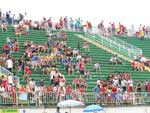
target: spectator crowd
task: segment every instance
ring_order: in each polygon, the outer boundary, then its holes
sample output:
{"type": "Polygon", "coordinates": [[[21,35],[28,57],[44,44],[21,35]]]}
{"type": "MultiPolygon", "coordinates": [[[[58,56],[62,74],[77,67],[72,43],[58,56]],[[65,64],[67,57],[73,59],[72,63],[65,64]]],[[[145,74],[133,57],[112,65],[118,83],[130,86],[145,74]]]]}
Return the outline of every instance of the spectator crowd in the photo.
{"type": "MultiPolygon", "coordinates": [[[[60,17],[59,22],[53,25],[51,18],[47,19],[45,17],[39,22],[34,22],[25,18],[26,14],[25,15],[19,14],[18,18],[17,16],[10,11],[3,15],[1,11],[0,12],[1,32],[8,32],[7,25],[13,25],[14,39],[11,37],[6,37],[6,43],[3,45],[2,50],[0,62],[0,66],[6,68],[10,72],[8,75],[2,74],[0,81],[0,95],[4,97],[4,101],[8,97],[12,99],[13,104],[16,104],[17,93],[27,93],[27,98],[33,101],[38,100],[37,105],[41,106],[44,99],[48,100],[52,98],[55,98],[57,102],[62,100],[69,99],[73,99],[83,101],[87,101],[86,93],[88,85],[87,79],[92,79],[91,72],[87,67],[87,65],[92,63],[92,60],[89,54],[82,54],[79,49],[84,49],[85,53],[90,53],[90,47],[88,42],[84,42],[81,48],[79,44],[77,48],[68,47],[67,42],[68,34],[63,31],[49,32],[47,42],[41,44],[41,43],[34,42],[31,40],[25,40],[24,42],[22,55],[19,56],[19,58],[12,55],[20,52],[20,44],[18,38],[23,35],[27,36],[30,35],[30,30],[45,30],[54,28],[57,29],[61,29],[63,28],[67,30],[69,29],[77,31],[83,31],[85,27],[87,33],[91,30],[92,26],[91,22],[87,22],[84,24],[81,18],[74,20],[71,17],[69,21],[67,17],[60,17]],[[35,81],[31,76],[32,72],[41,71],[41,77],[40,81],[35,81]],[[57,63],[61,64],[64,69],[68,75],[64,75],[64,72],[60,71],[57,67],[57,63]],[[16,74],[21,73],[20,81],[27,83],[24,85],[20,84],[16,74]],[[69,84],[65,77],[72,76],[72,85],[69,84]],[[47,86],[45,80],[50,80],[47,86]],[[74,74],[75,72],[79,72],[79,76],[74,74]]],[[[96,85],[94,92],[97,97],[97,103],[101,102],[105,104],[107,97],[107,101],[113,101],[117,100],[119,104],[121,102],[121,98],[125,99],[129,98],[125,92],[131,92],[135,91],[133,86],[134,82],[130,74],[128,73],[116,73],[108,76],[107,81],[97,80],[96,85]]],[[[126,36],[128,32],[126,27],[120,23],[117,28],[114,23],[109,23],[109,27],[105,29],[103,21],[97,26],[105,37],[109,34],[120,35],[126,36]]],[[[131,64],[134,70],[139,70],[143,71],[146,70],[144,66],[150,66],[149,59],[146,59],[143,55],[139,59],[135,59],[131,64]]],[[[110,64],[123,64],[116,54],[110,60],[110,64]]],[[[101,73],[101,66],[99,62],[95,62],[93,68],[96,74],[101,73]]],[[[144,38],[144,35],[150,32],[140,26],[139,34],[138,37],[144,38]]],[[[142,92],[143,84],[140,80],[136,88],[136,92],[142,92]]],[[[145,91],[150,92],[150,83],[147,81],[145,81],[144,86],[145,91]]]]}

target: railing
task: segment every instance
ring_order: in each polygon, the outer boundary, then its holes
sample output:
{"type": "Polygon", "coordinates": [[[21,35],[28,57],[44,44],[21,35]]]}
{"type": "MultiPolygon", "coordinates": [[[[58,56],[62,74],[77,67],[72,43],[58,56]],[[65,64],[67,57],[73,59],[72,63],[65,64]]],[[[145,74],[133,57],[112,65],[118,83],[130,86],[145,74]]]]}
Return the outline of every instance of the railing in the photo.
{"type": "MultiPolygon", "coordinates": [[[[134,59],[135,57],[138,58],[140,54],[141,55],[142,53],[142,49],[139,48],[120,39],[119,39],[116,37],[112,35],[105,36],[105,37],[103,36],[101,31],[96,27],[94,27],[91,29],[86,29],[84,26],[82,30],[73,30],[68,27],[68,29],[67,29],[64,28],[59,30],[62,31],[60,30],[65,31],[72,31],[85,33],[85,37],[86,36],[91,39],[107,47],[112,49],[112,50],[121,54],[131,59],[134,59]]],[[[50,30],[51,29],[47,28],[47,34],[50,34],[50,30]]]]}
{"type": "Polygon", "coordinates": [[[13,75],[13,73],[12,73],[5,68],[6,67],[0,66],[0,73],[5,75],[9,75],[9,74],[13,75]]]}
{"type": "Polygon", "coordinates": [[[89,92],[84,94],[80,94],[76,95],[76,93],[72,93],[71,96],[65,94],[58,96],[57,93],[43,93],[39,92],[33,93],[8,93],[4,92],[6,93],[0,93],[0,106],[12,105],[21,106],[32,106],[51,105],[56,105],[58,102],[69,99],[73,99],[81,101],[85,103],[86,104],[99,104],[107,106],[116,105],[116,106],[125,105],[149,105],[150,103],[150,93],[144,92],[138,92],[126,93],[110,94],[108,93],[103,95],[101,94],[96,94],[92,92],[89,92]]]}
{"type": "Polygon", "coordinates": [[[102,32],[98,31],[98,29],[94,28],[96,29],[94,29],[90,32],[89,33],[85,33],[86,36],[92,40],[93,40],[107,47],[112,49],[114,51],[120,53],[125,56],[131,59],[134,59],[136,56],[136,58],[140,57],[138,56],[142,54],[142,49],[139,48],[126,42],[119,39],[111,35],[105,36],[105,37],[101,35],[101,33],[102,32]]]}
{"type": "MultiPolygon", "coordinates": [[[[5,67],[1,66],[0,67],[0,76],[5,75],[5,76],[12,75],[13,77],[14,74],[7,70],[5,67]]],[[[20,82],[20,79],[17,75],[16,78],[17,76],[17,84],[21,83],[20,82]]]]}

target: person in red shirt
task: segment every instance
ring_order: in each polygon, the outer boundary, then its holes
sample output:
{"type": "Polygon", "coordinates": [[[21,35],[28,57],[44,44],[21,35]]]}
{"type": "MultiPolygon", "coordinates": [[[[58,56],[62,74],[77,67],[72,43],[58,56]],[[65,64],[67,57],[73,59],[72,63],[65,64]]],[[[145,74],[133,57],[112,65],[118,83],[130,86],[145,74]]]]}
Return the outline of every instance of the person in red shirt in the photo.
{"type": "Polygon", "coordinates": [[[4,52],[3,51],[2,55],[1,55],[3,60],[6,60],[7,56],[8,55],[4,52]]]}
{"type": "Polygon", "coordinates": [[[80,76],[81,78],[84,74],[85,69],[85,65],[82,61],[80,64],[79,62],[79,66],[80,76]]]}
{"type": "Polygon", "coordinates": [[[19,50],[19,44],[17,40],[15,39],[14,43],[13,44],[13,51],[18,52],[19,50]]]}
{"type": "Polygon", "coordinates": [[[88,42],[84,42],[83,44],[83,48],[86,50],[84,51],[88,51],[89,53],[89,47],[88,42]]]}
{"type": "Polygon", "coordinates": [[[49,28],[52,28],[52,25],[51,16],[48,20],[48,24],[49,28]]]}
{"type": "Polygon", "coordinates": [[[133,70],[136,70],[137,68],[137,61],[132,61],[131,63],[133,70]]]}
{"type": "Polygon", "coordinates": [[[53,87],[52,86],[48,86],[46,90],[46,94],[54,93],[53,92],[53,87]]]}
{"type": "Polygon", "coordinates": [[[26,88],[22,85],[19,90],[19,93],[25,93],[26,92],[26,88]]]}
{"type": "Polygon", "coordinates": [[[12,100],[13,104],[16,104],[16,95],[17,97],[16,93],[17,95],[17,90],[15,85],[13,85],[12,88],[12,100]]]}
{"type": "Polygon", "coordinates": [[[63,22],[64,24],[63,19],[61,16],[60,20],[60,24],[61,28],[63,28],[63,24],[64,26],[63,22]]]}
{"type": "Polygon", "coordinates": [[[79,99],[81,101],[85,101],[86,100],[85,91],[83,87],[80,87],[79,90],[80,94],[79,99]]]}
{"type": "Polygon", "coordinates": [[[34,49],[35,51],[39,51],[39,44],[37,43],[34,44],[34,49]]]}
{"type": "Polygon", "coordinates": [[[79,78],[75,76],[72,82],[72,83],[74,86],[75,89],[79,83],[79,78]]]}
{"type": "Polygon", "coordinates": [[[150,92],[150,82],[148,82],[147,89],[148,92],[150,92]]]}
{"type": "Polygon", "coordinates": [[[70,85],[67,85],[66,88],[66,94],[71,95],[72,90],[70,85]]]}
{"type": "Polygon", "coordinates": [[[5,88],[7,88],[8,84],[7,82],[7,78],[6,77],[5,78],[3,74],[2,77],[2,81],[1,86],[5,88]]]}
{"type": "Polygon", "coordinates": [[[72,89],[70,85],[67,85],[66,88],[66,99],[72,99],[72,89]]]}
{"type": "Polygon", "coordinates": [[[105,104],[105,100],[106,88],[102,86],[100,86],[100,102],[103,104],[105,104]]]}
{"type": "Polygon", "coordinates": [[[113,103],[114,103],[116,99],[117,88],[118,87],[114,86],[111,91],[111,95],[113,103]]]}
{"type": "Polygon", "coordinates": [[[29,77],[31,73],[30,68],[29,66],[25,66],[25,71],[24,69],[25,73],[25,76],[24,76],[27,81],[29,81],[29,77]]]}
{"type": "Polygon", "coordinates": [[[7,87],[7,92],[11,97],[12,95],[12,86],[13,88],[12,84],[8,84],[7,87]]]}
{"type": "Polygon", "coordinates": [[[5,44],[3,47],[3,51],[7,53],[5,54],[9,54],[10,49],[8,44],[5,44]]]}
{"type": "Polygon", "coordinates": [[[145,24],[142,29],[145,34],[146,31],[145,24]]]}
{"type": "Polygon", "coordinates": [[[146,66],[150,66],[150,59],[147,59],[146,62],[146,66]]]}

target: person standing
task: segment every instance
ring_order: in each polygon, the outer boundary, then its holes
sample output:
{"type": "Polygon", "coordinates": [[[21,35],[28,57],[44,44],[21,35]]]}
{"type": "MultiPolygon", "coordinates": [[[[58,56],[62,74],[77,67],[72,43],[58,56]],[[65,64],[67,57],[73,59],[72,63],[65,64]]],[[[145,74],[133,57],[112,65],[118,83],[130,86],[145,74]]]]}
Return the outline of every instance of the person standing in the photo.
{"type": "Polygon", "coordinates": [[[13,62],[10,56],[9,56],[8,60],[6,62],[7,67],[8,71],[12,72],[13,64],[13,62]]]}

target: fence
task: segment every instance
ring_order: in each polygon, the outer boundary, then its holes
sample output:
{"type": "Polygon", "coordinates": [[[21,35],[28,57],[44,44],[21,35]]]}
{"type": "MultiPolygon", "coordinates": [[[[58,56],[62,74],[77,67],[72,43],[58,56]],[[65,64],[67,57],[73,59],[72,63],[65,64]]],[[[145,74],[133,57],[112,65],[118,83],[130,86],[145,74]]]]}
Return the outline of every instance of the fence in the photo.
{"type": "MultiPolygon", "coordinates": [[[[5,75],[5,76],[12,75],[13,77],[14,74],[7,70],[5,67],[1,66],[0,67],[0,76],[5,75]]],[[[16,78],[17,76],[17,84],[21,83],[20,82],[20,79],[17,75],[16,78]]]]}
{"type": "MultiPolygon", "coordinates": [[[[142,49],[139,48],[120,39],[112,35],[108,35],[107,37],[102,36],[102,32],[96,27],[94,27],[91,29],[87,29],[83,27],[83,29],[82,30],[73,30],[68,27],[68,29],[66,29],[64,28],[60,30],[61,32],[61,30],[64,31],[69,31],[73,32],[75,31],[77,33],[78,32],[82,33],[85,32],[85,35],[92,40],[96,41],[96,42],[100,43],[105,46],[112,49],[112,50],[121,54],[131,59],[134,59],[135,57],[138,58],[140,54],[141,56],[142,52],[142,49]]],[[[50,30],[48,28],[47,30],[47,34],[50,34],[50,30]]]]}
{"type": "Polygon", "coordinates": [[[110,94],[108,93],[104,95],[100,94],[98,94],[98,95],[92,92],[88,92],[84,94],[80,94],[76,95],[78,97],[74,97],[75,94],[74,93],[70,94],[73,95],[69,98],[66,98],[69,96],[66,94],[58,97],[56,93],[38,93],[40,92],[32,93],[8,93],[4,92],[6,93],[0,93],[0,106],[12,105],[21,106],[33,106],[50,105],[55,105],[60,101],[66,100],[69,99],[73,99],[77,100],[82,101],[86,104],[101,104],[106,106],[117,105],[115,106],[126,105],[146,105],[150,104],[150,93],[144,92],[142,92],[122,93],[115,94],[115,97],[114,94],[110,94]]]}
{"type": "Polygon", "coordinates": [[[13,73],[9,72],[7,69],[2,66],[0,66],[0,73],[5,75],[9,75],[9,74],[13,75],[13,73]]]}
{"type": "Polygon", "coordinates": [[[102,36],[100,32],[101,31],[99,31],[95,29],[93,29],[93,31],[89,33],[85,33],[86,36],[92,40],[93,40],[107,47],[112,49],[112,50],[121,54],[131,59],[134,59],[135,57],[138,58],[141,53],[142,55],[142,49],[138,48],[137,47],[130,44],[115,37],[111,35],[110,35],[106,37],[102,36]]]}

